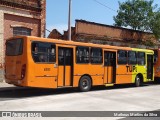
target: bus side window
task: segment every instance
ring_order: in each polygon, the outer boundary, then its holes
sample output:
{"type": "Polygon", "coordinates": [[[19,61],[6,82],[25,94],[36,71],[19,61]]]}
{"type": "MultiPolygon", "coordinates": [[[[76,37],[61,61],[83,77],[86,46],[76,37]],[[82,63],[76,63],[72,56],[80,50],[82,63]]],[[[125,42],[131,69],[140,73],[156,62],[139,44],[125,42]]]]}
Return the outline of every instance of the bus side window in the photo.
{"type": "Polygon", "coordinates": [[[93,63],[98,64],[102,64],[103,61],[102,56],[102,49],[98,48],[91,48],[91,63],[95,64],[93,63]]]}
{"type": "Polygon", "coordinates": [[[58,64],[60,65],[64,65],[64,53],[63,49],[59,49],[58,52],[58,64]]]}
{"type": "Polygon", "coordinates": [[[31,47],[32,45],[31,51],[32,49],[32,55],[34,62],[41,62],[46,63],[55,62],[56,60],[55,49],[55,45],[53,43],[41,42],[32,42],[32,43],[31,47]]]}
{"type": "Polygon", "coordinates": [[[32,49],[31,47],[33,59],[35,62],[40,62],[38,51],[38,43],[32,43],[32,49]]]}
{"type": "Polygon", "coordinates": [[[84,47],[78,46],[76,49],[76,62],[79,63],[89,63],[89,47],[84,47]]]}
{"type": "Polygon", "coordinates": [[[56,62],[56,49],[55,45],[51,44],[51,45],[48,52],[48,62],[56,62]]]}
{"type": "Polygon", "coordinates": [[[143,52],[138,52],[138,53],[137,59],[138,65],[145,65],[145,53],[143,52]]]}
{"type": "Polygon", "coordinates": [[[137,64],[137,55],[135,51],[128,51],[128,64],[133,65],[137,64]]]}
{"type": "Polygon", "coordinates": [[[121,50],[119,50],[118,53],[118,64],[127,64],[127,51],[121,50]]]}

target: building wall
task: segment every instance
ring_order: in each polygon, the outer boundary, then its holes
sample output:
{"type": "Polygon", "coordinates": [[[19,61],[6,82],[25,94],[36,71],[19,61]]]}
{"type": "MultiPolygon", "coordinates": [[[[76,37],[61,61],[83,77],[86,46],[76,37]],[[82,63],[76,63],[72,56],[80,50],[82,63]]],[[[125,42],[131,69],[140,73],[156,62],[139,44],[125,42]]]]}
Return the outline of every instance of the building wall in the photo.
{"type": "Polygon", "coordinates": [[[23,27],[30,28],[31,30],[31,35],[34,36],[40,36],[41,32],[40,34],[41,31],[40,30],[41,25],[40,24],[41,21],[39,19],[31,18],[20,16],[13,15],[9,14],[4,14],[4,27],[5,25],[4,29],[5,33],[4,31],[4,36],[5,40],[13,36],[13,27],[21,26],[23,27]]]}
{"type": "Polygon", "coordinates": [[[3,36],[4,32],[4,25],[3,27],[4,23],[4,18],[3,20],[4,16],[3,11],[0,10],[0,67],[1,69],[4,62],[4,58],[3,60],[4,56],[4,34],[3,36]]]}
{"type": "Polygon", "coordinates": [[[122,42],[122,44],[127,42],[132,43],[136,43],[136,45],[139,41],[143,41],[150,40],[154,42],[155,42],[155,38],[154,38],[153,34],[141,32],[140,31],[136,31],[123,28],[116,27],[112,26],[106,25],[90,22],[85,21],[81,20],[77,20],[76,23],[76,40],[83,39],[88,39],[89,41],[89,38],[96,40],[106,40],[103,42],[112,41],[113,43],[116,42],[122,42]]]}
{"type": "Polygon", "coordinates": [[[47,38],[60,39],[62,39],[62,34],[60,32],[55,29],[53,29],[50,33],[47,38]]]}
{"type": "Polygon", "coordinates": [[[45,37],[46,33],[45,35],[46,27],[46,0],[41,0],[40,5],[41,3],[41,9],[42,9],[40,18],[41,22],[41,37],[45,37]]]}
{"type": "Polygon", "coordinates": [[[0,68],[2,68],[4,64],[4,58],[5,44],[5,40],[13,36],[13,27],[17,27],[15,26],[30,28],[32,32],[31,33],[32,36],[45,37],[46,18],[46,0],[3,0],[1,1],[0,2],[0,68]]]}

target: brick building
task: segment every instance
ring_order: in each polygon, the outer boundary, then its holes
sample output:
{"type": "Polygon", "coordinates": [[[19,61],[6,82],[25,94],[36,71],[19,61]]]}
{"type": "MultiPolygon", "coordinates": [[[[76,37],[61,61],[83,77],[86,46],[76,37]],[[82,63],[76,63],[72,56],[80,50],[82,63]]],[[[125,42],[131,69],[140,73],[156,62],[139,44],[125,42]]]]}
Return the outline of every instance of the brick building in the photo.
{"type": "Polygon", "coordinates": [[[61,39],[62,39],[62,35],[57,29],[53,29],[50,33],[48,37],[48,38],[61,39]]]}
{"type": "Polygon", "coordinates": [[[0,66],[1,64],[1,67],[4,62],[4,46],[5,40],[13,36],[18,35],[29,35],[33,36],[44,37],[45,35],[46,14],[46,0],[0,0],[0,66]]]}
{"type": "MultiPolygon", "coordinates": [[[[120,27],[116,27],[114,26],[108,25],[92,22],[87,21],[83,20],[76,20],[76,22],[75,27],[72,27],[72,40],[75,41],[88,42],[102,44],[106,44],[118,46],[127,46],[132,47],[145,48],[147,44],[151,44],[156,42],[156,40],[153,34],[151,33],[138,31],[124,28],[120,27]]],[[[66,30],[61,38],[62,39],[67,39],[68,32],[66,30]]],[[[50,37],[53,38],[55,37],[50,37]]],[[[52,32],[51,34],[53,34],[52,32]]]]}

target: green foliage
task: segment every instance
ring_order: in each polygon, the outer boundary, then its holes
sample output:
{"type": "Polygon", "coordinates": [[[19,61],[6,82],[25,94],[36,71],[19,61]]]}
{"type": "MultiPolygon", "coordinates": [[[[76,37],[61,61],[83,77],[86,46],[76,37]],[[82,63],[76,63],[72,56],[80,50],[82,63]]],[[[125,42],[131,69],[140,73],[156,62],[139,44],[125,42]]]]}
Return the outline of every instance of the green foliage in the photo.
{"type": "Polygon", "coordinates": [[[154,0],[126,0],[128,1],[121,3],[120,1],[119,4],[119,8],[117,16],[114,16],[115,26],[120,26],[120,27],[124,26],[125,27],[129,27],[134,30],[138,30],[142,31],[153,32],[157,38],[160,38],[160,11],[156,11],[155,13],[155,9],[157,8],[157,5],[153,5],[154,0]]]}
{"type": "Polygon", "coordinates": [[[157,39],[160,39],[160,10],[156,12],[155,13],[155,14],[152,20],[150,26],[151,24],[151,30],[154,34],[157,39]]]}

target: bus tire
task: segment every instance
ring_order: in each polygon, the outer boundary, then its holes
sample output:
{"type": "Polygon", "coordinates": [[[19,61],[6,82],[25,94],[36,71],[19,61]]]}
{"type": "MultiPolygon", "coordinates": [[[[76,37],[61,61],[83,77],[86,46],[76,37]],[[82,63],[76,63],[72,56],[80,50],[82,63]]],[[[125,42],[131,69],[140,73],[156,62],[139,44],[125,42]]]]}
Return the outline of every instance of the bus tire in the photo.
{"type": "Polygon", "coordinates": [[[135,79],[135,86],[138,87],[141,85],[141,78],[137,75],[135,79]]]}
{"type": "Polygon", "coordinates": [[[90,77],[86,76],[85,76],[81,77],[81,78],[79,82],[79,88],[81,92],[86,92],[90,90],[91,88],[91,81],[90,77]]]}

